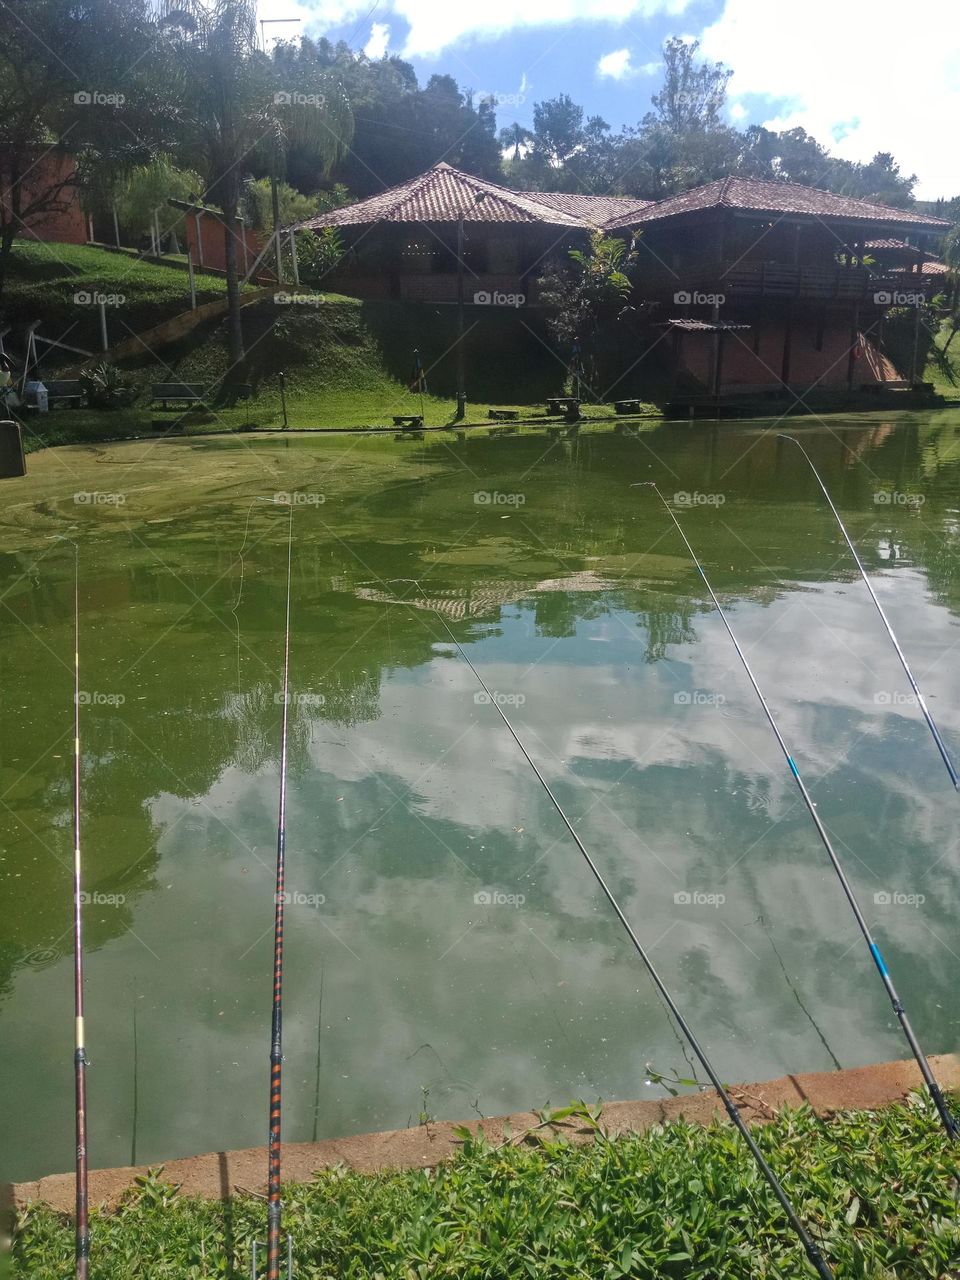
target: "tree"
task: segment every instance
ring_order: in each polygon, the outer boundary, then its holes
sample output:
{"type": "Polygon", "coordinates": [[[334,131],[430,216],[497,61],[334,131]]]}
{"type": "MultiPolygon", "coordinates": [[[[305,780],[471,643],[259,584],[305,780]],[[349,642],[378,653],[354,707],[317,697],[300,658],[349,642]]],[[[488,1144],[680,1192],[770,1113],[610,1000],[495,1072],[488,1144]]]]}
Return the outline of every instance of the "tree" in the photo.
{"type": "Polygon", "coordinates": [[[69,0],[4,0],[3,38],[0,42],[0,289],[2,293],[14,241],[41,217],[66,211],[75,200],[82,181],[86,153],[94,152],[104,175],[137,157],[142,161],[150,154],[142,139],[148,125],[137,110],[138,86],[143,74],[142,58],[149,46],[149,28],[138,0],[87,0],[81,5],[69,0]],[[60,56],[55,50],[69,51],[69,58],[60,56]],[[82,81],[73,68],[83,68],[82,81]]]}
{"type": "Polygon", "coordinates": [[[192,171],[177,168],[167,155],[160,155],[148,164],[135,167],[117,183],[116,204],[119,219],[128,231],[137,236],[149,232],[155,215],[162,235],[172,232],[184,215],[168,203],[171,198],[191,200],[202,187],[200,176],[192,171]]]}
{"type": "MultiPolygon", "coordinates": [[[[246,183],[243,193],[244,216],[248,224],[258,232],[269,234],[273,228],[272,184],[268,177],[246,183]]],[[[280,182],[277,189],[280,225],[286,227],[314,216],[320,210],[317,197],[303,194],[285,182],[280,182]]]]}
{"type": "Polygon", "coordinates": [[[655,118],[678,136],[695,131],[710,131],[721,125],[720,115],[726,99],[727,85],[732,74],[722,63],[696,62],[696,56],[700,47],[699,42],[672,37],[663,42],[662,55],[665,68],[663,89],[652,97],[655,118]]]}
{"type": "Polygon", "coordinates": [[[219,207],[223,214],[228,312],[228,340],[231,366],[241,364],[243,353],[237,258],[237,218],[244,173],[259,162],[278,182],[283,173],[287,149],[294,145],[309,149],[326,173],[352,138],[352,116],[342,88],[334,76],[316,74],[305,89],[277,74],[282,65],[257,50],[256,0],[191,0],[181,9],[167,8],[162,20],[163,29],[173,38],[171,64],[172,96],[182,161],[197,168],[206,182],[205,198],[219,207]]]}

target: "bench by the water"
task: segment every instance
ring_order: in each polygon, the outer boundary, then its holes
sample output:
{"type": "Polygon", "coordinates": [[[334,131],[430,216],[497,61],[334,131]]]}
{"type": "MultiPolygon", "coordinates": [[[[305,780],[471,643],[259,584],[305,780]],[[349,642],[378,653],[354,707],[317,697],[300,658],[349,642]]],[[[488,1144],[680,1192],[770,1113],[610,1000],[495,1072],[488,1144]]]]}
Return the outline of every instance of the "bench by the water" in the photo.
{"type": "Polygon", "coordinates": [[[424,420],[422,415],[393,415],[393,422],[394,426],[403,428],[404,430],[413,431],[422,429],[424,425],[424,420]]]}
{"type": "Polygon", "coordinates": [[[206,402],[206,390],[202,384],[191,384],[172,382],[152,385],[151,398],[153,402],[160,401],[165,411],[169,401],[185,403],[197,403],[202,404],[206,402]]]}
{"type": "Polygon", "coordinates": [[[573,397],[551,397],[546,400],[546,412],[551,415],[565,415],[570,416],[579,415],[580,401],[573,397]]]}
{"type": "Polygon", "coordinates": [[[63,380],[51,380],[43,382],[47,392],[49,408],[53,408],[60,404],[67,404],[82,408],[84,401],[84,394],[82,383],[77,379],[65,379],[63,380]]]}
{"type": "Polygon", "coordinates": [[[639,399],[628,399],[626,400],[619,400],[614,402],[615,412],[619,415],[624,415],[639,414],[641,402],[639,399]]]}

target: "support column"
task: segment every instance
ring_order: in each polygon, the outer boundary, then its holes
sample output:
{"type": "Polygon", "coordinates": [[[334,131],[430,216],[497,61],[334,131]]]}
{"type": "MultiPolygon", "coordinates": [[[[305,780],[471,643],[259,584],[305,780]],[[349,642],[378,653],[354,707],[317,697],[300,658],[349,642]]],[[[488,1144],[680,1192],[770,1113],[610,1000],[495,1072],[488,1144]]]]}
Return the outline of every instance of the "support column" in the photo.
{"type": "Polygon", "coordinates": [[[794,313],[794,305],[791,299],[787,304],[785,319],[784,336],[780,380],[786,389],[789,385],[794,313]]]}
{"type": "Polygon", "coordinates": [[[856,303],[853,311],[850,334],[850,343],[848,355],[847,382],[848,390],[853,390],[856,367],[856,353],[859,337],[859,303],[856,303]]]}

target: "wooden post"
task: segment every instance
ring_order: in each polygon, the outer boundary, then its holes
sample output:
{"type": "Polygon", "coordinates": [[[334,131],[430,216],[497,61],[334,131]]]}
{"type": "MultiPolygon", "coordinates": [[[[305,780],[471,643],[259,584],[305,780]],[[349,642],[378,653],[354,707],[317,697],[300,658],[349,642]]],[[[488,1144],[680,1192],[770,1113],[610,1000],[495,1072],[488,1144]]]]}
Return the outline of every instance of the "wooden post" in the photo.
{"type": "Polygon", "coordinates": [[[852,317],[850,336],[850,345],[848,355],[847,386],[849,391],[853,389],[857,357],[857,348],[859,340],[859,301],[854,306],[852,317]]]}
{"type": "Polygon", "coordinates": [[[299,286],[300,282],[298,258],[294,231],[292,227],[289,231],[289,239],[292,263],[292,267],[295,285],[299,286]]]}
{"type": "Polygon", "coordinates": [[[793,301],[789,300],[787,304],[787,308],[785,317],[784,336],[780,379],[785,388],[789,387],[794,308],[793,301]]]}

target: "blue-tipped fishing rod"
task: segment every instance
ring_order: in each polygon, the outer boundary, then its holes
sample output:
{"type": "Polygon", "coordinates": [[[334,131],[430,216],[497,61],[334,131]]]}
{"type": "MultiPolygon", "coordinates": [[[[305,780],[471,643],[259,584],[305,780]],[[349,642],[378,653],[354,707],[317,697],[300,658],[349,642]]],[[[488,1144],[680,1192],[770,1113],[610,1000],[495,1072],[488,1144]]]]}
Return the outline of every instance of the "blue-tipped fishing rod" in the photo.
{"type": "Polygon", "coordinates": [[[490,692],[482,677],[440,612],[428,605],[438,618],[461,656],[490,702],[495,708],[521,753],[533,771],[627,934],[635,950],[722,1102],[731,1121],[737,1128],[763,1176],[779,1202],[808,1259],[822,1280],[831,1280],[833,1272],[796,1211],[779,1179],[759,1148],[749,1128],[686,1020],[601,872],[596,862],[583,843],[550,786],[498,701],[490,692]]]}
{"type": "Polygon", "coordinates": [[[950,1110],[915,1034],[880,951],[860,907],[859,903],[803,779],[741,646],[695,552],[674,512],[655,483],[647,481],[631,487],[651,487],[668,513],[697,569],[755,691],[768,722],[775,736],[855,917],[928,1090],[938,1112],[947,1136],[954,1141],[960,1139],[960,1126],[950,1110]]]}
{"type": "Polygon", "coordinates": [[[854,544],[824,482],[812,460],[800,441],[790,435],[780,434],[779,438],[795,444],[800,450],[812,471],[836,520],[873,602],[877,610],[910,684],[934,741],[955,789],[960,789],[960,780],[951,757],[910,667],[904,652],[881,604],[854,544]]]}

